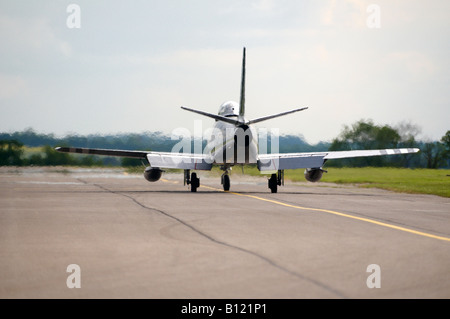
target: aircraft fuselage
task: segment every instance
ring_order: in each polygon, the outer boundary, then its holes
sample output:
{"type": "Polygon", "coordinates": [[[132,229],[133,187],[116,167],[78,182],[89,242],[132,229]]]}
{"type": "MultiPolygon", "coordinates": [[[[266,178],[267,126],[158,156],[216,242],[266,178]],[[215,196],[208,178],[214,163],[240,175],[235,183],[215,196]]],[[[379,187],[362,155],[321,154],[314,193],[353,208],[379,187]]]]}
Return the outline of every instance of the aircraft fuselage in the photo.
{"type": "MultiPolygon", "coordinates": [[[[232,166],[238,164],[256,164],[258,157],[258,136],[256,131],[252,126],[246,125],[236,125],[220,121],[216,121],[208,141],[206,148],[210,155],[213,163],[219,164],[223,164],[227,166],[232,166]]],[[[237,115],[228,115],[229,118],[238,117],[237,115]]]]}

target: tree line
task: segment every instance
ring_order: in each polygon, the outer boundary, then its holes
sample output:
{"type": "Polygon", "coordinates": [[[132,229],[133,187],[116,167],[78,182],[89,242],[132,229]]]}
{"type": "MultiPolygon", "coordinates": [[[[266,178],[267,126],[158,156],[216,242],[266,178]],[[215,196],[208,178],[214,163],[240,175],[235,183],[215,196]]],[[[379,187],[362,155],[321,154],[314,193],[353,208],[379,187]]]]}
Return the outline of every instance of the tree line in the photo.
{"type": "MultiPolygon", "coordinates": [[[[345,125],[338,137],[329,142],[321,142],[315,145],[308,144],[302,136],[287,135],[279,137],[279,149],[280,153],[297,152],[331,151],[367,149],[402,148],[419,148],[421,152],[417,154],[357,158],[336,160],[331,161],[326,165],[337,167],[349,166],[353,167],[380,166],[416,168],[450,168],[450,130],[438,141],[417,141],[417,135],[421,132],[417,126],[403,123],[395,127],[387,125],[377,125],[371,120],[361,120],[349,126],[345,125]]],[[[140,134],[124,134],[100,136],[96,135],[81,136],[73,134],[60,138],[53,135],[39,134],[29,129],[22,132],[6,133],[0,133],[0,165],[27,166],[31,165],[42,166],[66,165],[83,166],[135,166],[142,165],[140,160],[124,158],[93,156],[55,152],[54,147],[61,146],[103,148],[133,150],[153,150],[170,152],[178,141],[160,132],[147,132],[140,134]],[[29,147],[40,148],[32,152],[26,151],[29,147]]],[[[270,138],[269,140],[268,151],[270,151],[270,138]]],[[[202,141],[204,147],[206,141],[202,141]]]]}
{"type": "Polygon", "coordinates": [[[375,125],[372,120],[361,120],[349,126],[345,126],[339,136],[333,140],[329,148],[330,151],[366,149],[405,148],[420,148],[420,153],[414,154],[387,156],[354,158],[348,159],[344,159],[334,162],[330,162],[329,166],[341,166],[362,167],[371,166],[378,167],[382,166],[414,168],[450,168],[450,131],[447,131],[440,141],[418,141],[416,137],[421,130],[413,124],[403,123],[395,127],[387,125],[375,125]]]}

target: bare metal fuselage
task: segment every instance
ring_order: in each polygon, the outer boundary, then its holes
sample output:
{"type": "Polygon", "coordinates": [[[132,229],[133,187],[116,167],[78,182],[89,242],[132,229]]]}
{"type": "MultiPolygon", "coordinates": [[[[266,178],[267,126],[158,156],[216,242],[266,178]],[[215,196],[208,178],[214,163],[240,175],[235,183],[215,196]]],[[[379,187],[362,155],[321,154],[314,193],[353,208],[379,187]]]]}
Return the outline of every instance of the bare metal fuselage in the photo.
{"type": "Polygon", "coordinates": [[[236,125],[220,121],[216,121],[206,147],[205,150],[205,154],[209,154],[211,161],[216,164],[223,164],[227,166],[232,166],[238,164],[256,164],[258,159],[258,136],[256,130],[251,126],[236,125]]]}

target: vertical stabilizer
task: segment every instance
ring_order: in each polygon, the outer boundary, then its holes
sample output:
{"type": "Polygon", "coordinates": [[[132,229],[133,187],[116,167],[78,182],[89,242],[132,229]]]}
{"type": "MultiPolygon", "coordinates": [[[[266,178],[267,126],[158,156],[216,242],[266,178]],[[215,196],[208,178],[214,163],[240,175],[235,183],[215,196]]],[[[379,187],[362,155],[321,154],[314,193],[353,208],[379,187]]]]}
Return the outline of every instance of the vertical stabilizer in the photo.
{"type": "Polygon", "coordinates": [[[239,111],[239,115],[240,117],[244,117],[245,113],[245,75],[246,55],[246,49],[244,46],[243,51],[242,71],[241,82],[240,98],[239,111]]]}

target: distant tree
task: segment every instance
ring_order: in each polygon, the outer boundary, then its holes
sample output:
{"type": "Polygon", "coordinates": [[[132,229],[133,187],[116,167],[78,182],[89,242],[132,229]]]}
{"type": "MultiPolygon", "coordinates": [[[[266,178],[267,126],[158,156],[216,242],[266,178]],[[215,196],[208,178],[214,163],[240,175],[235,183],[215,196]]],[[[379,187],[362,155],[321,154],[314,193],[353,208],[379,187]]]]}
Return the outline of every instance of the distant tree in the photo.
{"type": "Polygon", "coordinates": [[[82,157],[74,161],[74,164],[78,165],[91,167],[92,166],[102,166],[103,164],[103,162],[95,156],[85,155],[87,156],[82,156],[82,157]]]}
{"type": "Polygon", "coordinates": [[[388,148],[394,148],[398,147],[401,140],[399,133],[393,128],[387,125],[385,125],[381,127],[377,127],[375,133],[375,148],[379,149],[388,148]]]}
{"type": "Polygon", "coordinates": [[[44,165],[54,166],[59,165],[69,165],[76,164],[73,162],[75,162],[73,158],[67,153],[63,153],[55,151],[51,146],[47,145],[43,147],[43,148],[45,155],[44,161],[44,165]]]}
{"type": "Polygon", "coordinates": [[[440,167],[446,164],[446,157],[445,153],[446,153],[444,144],[443,144],[439,142],[427,142],[429,143],[425,143],[424,148],[422,151],[423,156],[426,158],[426,167],[435,169],[440,167]]]}
{"type": "Polygon", "coordinates": [[[32,154],[28,159],[26,162],[27,165],[31,165],[40,166],[44,165],[45,161],[42,155],[38,153],[36,154],[32,154]]]}
{"type": "Polygon", "coordinates": [[[102,157],[101,162],[103,166],[121,166],[120,161],[118,157],[102,157]]]}
{"type": "Polygon", "coordinates": [[[400,146],[403,147],[407,147],[411,148],[413,147],[417,147],[417,143],[416,139],[419,134],[420,134],[422,130],[421,129],[418,125],[413,124],[409,122],[400,122],[399,124],[395,126],[395,128],[400,136],[400,141],[401,139],[400,146]]]}
{"type": "Polygon", "coordinates": [[[447,158],[449,155],[450,157],[450,130],[448,130],[445,135],[441,138],[441,142],[442,142],[445,148],[447,158]]]}
{"type": "MultiPolygon", "coordinates": [[[[400,141],[397,147],[404,148],[419,148],[420,144],[417,140],[417,136],[422,132],[421,128],[417,125],[404,121],[395,126],[395,128],[400,136],[400,141]]],[[[404,167],[423,167],[420,163],[422,156],[415,154],[407,154],[400,156],[396,157],[397,161],[404,167]]]]}
{"type": "MultiPolygon", "coordinates": [[[[387,125],[381,126],[374,124],[372,120],[360,120],[352,125],[351,127],[345,125],[343,130],[338,137],[333,140],[329,149],[330,151],[349,150],[383,149],[386,148],[397,148],[401,141],[401,137],[397,130],[387,125]]],[[[340,164],[334,164],[337,166],[354,166],[358,167],[367,166],[400,166],[399,162],[394,159],[388,159],[384,157],[365,157],[361,158],[356,158],[341,160],[340,164]]]]}
{"type": "Polygon", "coordinates": [[[121,166],[126,167],[133,167],[142,166],[142,161],[140,159],[132,158],[122,158],[121,161],[121,166]]]}
{"type": "Polygon", "coordinates": [[[19,166],[23,164],[22,156],[23,154],[23,144],[16,140],[0,140],[0,166],[6,166],[4,165],[13,166],[19,166]]]}
{"type": "Polygon", "coordinates": [[[449,167],[450,165],[450,130],[448,130],[445,135],[441,138],[441,142],[443,145],[445,149],[444,154],[444,161],[446,162],[446,166],[449,167]]]}

